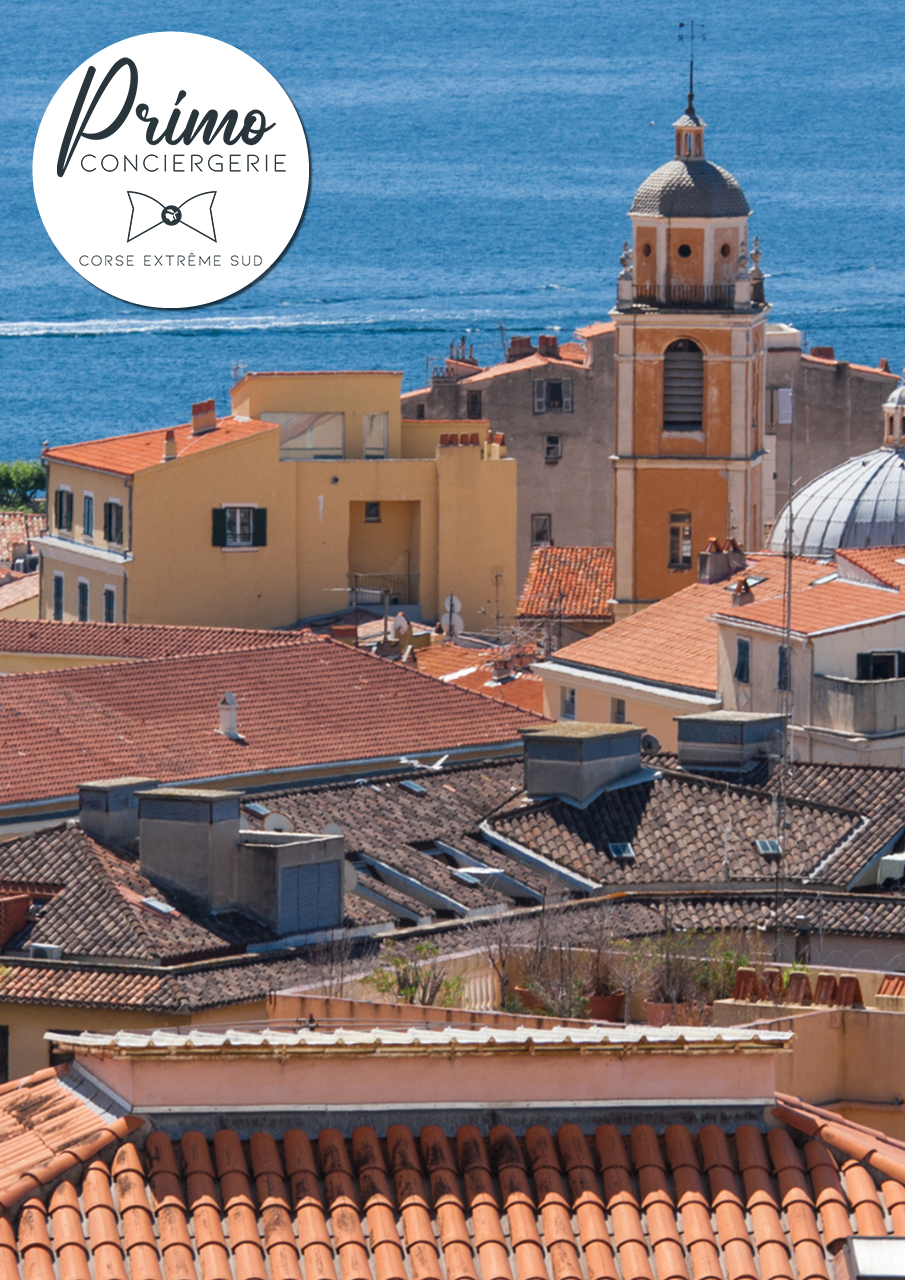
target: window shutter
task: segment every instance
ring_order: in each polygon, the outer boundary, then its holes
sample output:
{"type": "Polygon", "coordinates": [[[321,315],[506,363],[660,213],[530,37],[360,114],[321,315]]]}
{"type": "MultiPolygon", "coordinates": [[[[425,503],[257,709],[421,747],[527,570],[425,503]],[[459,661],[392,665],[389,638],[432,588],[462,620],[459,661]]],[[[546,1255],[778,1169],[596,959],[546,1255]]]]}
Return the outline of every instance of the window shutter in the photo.
{"type": "Polygon", "coordinates": [[[856,678],[859,680],[869,680],[871,677],[871,662],[869,653],[857,653],[857,660],[856,678]]]}
{"type": "Polygon", "coordinates": [[[109,501],[104,503],[104,537],[107,542],[112,541],[112,505],[109,501]]]}
{"type": "Polygon", "coordinates": [[[534,382],[534,413],[544,413],[546,410],[546,382],[542,379],[536,379],[534,382]]]}
{"type": "Polygon", "coordinates": [[[572,413],[573,407],[572,378],[564,378],[562,381],[563,412],[572,413]]]}
{"type": "Polygon", "coordinates": [[[55,523],[58,529],[62,527],[62,503],[63,491],[58,489],[55,494],[55,523]]]}
{"type": "Polygon", "coordinates": [[[267,545],[267,510],[263,508],[254,508],[252,515],[252,545],[256,547],[263,547],[267,545]]]}
{"type": "Polygon", "coordinates": [[[225,547],[227,543],[226,512],[225,508],[214,508],[212,511],[212,545],[216,547],[225,547]]]}
{"type": "Polygon", "coordinates": [[[901,678],[905,677],[905,652],[900,651],[898,654],[897,663],[897,677],[901,678]]]}

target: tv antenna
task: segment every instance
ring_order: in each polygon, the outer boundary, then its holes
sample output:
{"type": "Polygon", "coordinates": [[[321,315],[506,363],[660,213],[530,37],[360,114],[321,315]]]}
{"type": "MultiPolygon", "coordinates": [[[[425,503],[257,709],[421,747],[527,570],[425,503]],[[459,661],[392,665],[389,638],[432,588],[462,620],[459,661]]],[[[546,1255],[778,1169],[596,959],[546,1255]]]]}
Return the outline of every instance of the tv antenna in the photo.
{"type": "MultiPolygon", "coordinates": [[[[678,41],[683,42],[687,38],[690,42],[689,83],[688,108],[689,115],[694,115],[694,84],[693,79],[695,30],[696,22],[692,19],[689,23],[679,22],[678,41]]],[[[706,38],[704,27],[704,21],[700,19],[697,23],[698,29],[698,41],[703,42],[706,38]]]]}

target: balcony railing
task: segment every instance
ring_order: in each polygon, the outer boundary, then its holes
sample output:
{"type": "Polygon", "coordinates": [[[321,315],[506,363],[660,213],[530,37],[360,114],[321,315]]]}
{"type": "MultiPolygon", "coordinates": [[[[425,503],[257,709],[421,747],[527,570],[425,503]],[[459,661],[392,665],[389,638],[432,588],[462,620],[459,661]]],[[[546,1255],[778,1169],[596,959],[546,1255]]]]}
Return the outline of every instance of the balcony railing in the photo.
{"type": "Polygon", "coordinates": [[[391,607],[398,605],[415,605],[419,603],[419,573],[391,574],[353,571],[347,574],[349,585],[349,605],[363,605],[370,604],[383,605],[385,592],[388,596],[388,603],[391,607]]]}
{"type": "Polygon", "coordinates": [[[633,306],[657,309],[700,310],[735,310],[735,286],[731,284],[703,286],[693,285],[668,284],[663,286],[641,285],[635,287],[633,295],[633,306]]]}
{"type": "Polygon", "coordinates": [[[905,732],[905,679],[870,680],[866,681],[815,674],[813,695],[812,720],[815,726],[871,737],[905,732]]]}

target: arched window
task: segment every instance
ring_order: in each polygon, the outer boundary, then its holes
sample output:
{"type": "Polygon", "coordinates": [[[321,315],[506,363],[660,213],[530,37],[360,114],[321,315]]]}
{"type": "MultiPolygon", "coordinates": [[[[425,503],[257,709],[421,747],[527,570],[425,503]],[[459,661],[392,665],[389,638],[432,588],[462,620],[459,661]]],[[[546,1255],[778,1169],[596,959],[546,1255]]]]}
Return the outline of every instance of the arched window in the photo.
{"type": "Polygon", "coordinates": [[[701,431],[703,424],[703,353],[696,343],[689,339],[681,339],[674,342],[667,348],[664,358],[664,400],[663,429],[668,432],[689,431],[701,431]]]}

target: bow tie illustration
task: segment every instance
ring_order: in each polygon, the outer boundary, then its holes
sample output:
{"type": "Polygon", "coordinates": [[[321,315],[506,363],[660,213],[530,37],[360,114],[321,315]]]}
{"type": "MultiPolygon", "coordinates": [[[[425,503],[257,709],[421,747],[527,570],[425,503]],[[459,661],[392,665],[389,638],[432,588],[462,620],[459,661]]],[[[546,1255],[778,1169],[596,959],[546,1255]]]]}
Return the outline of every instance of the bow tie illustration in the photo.
{"type": "Polygon", "coordinates": [[[151,196],[133,191],[127,191],[132,209],[127,239],[127,243],[163,224],[172,227],[181,224],[216,242],[216,236],[212,213],[212,205],[217,192],[209,191],[191,197],[180,205],[166,205],[151,196]]]}

